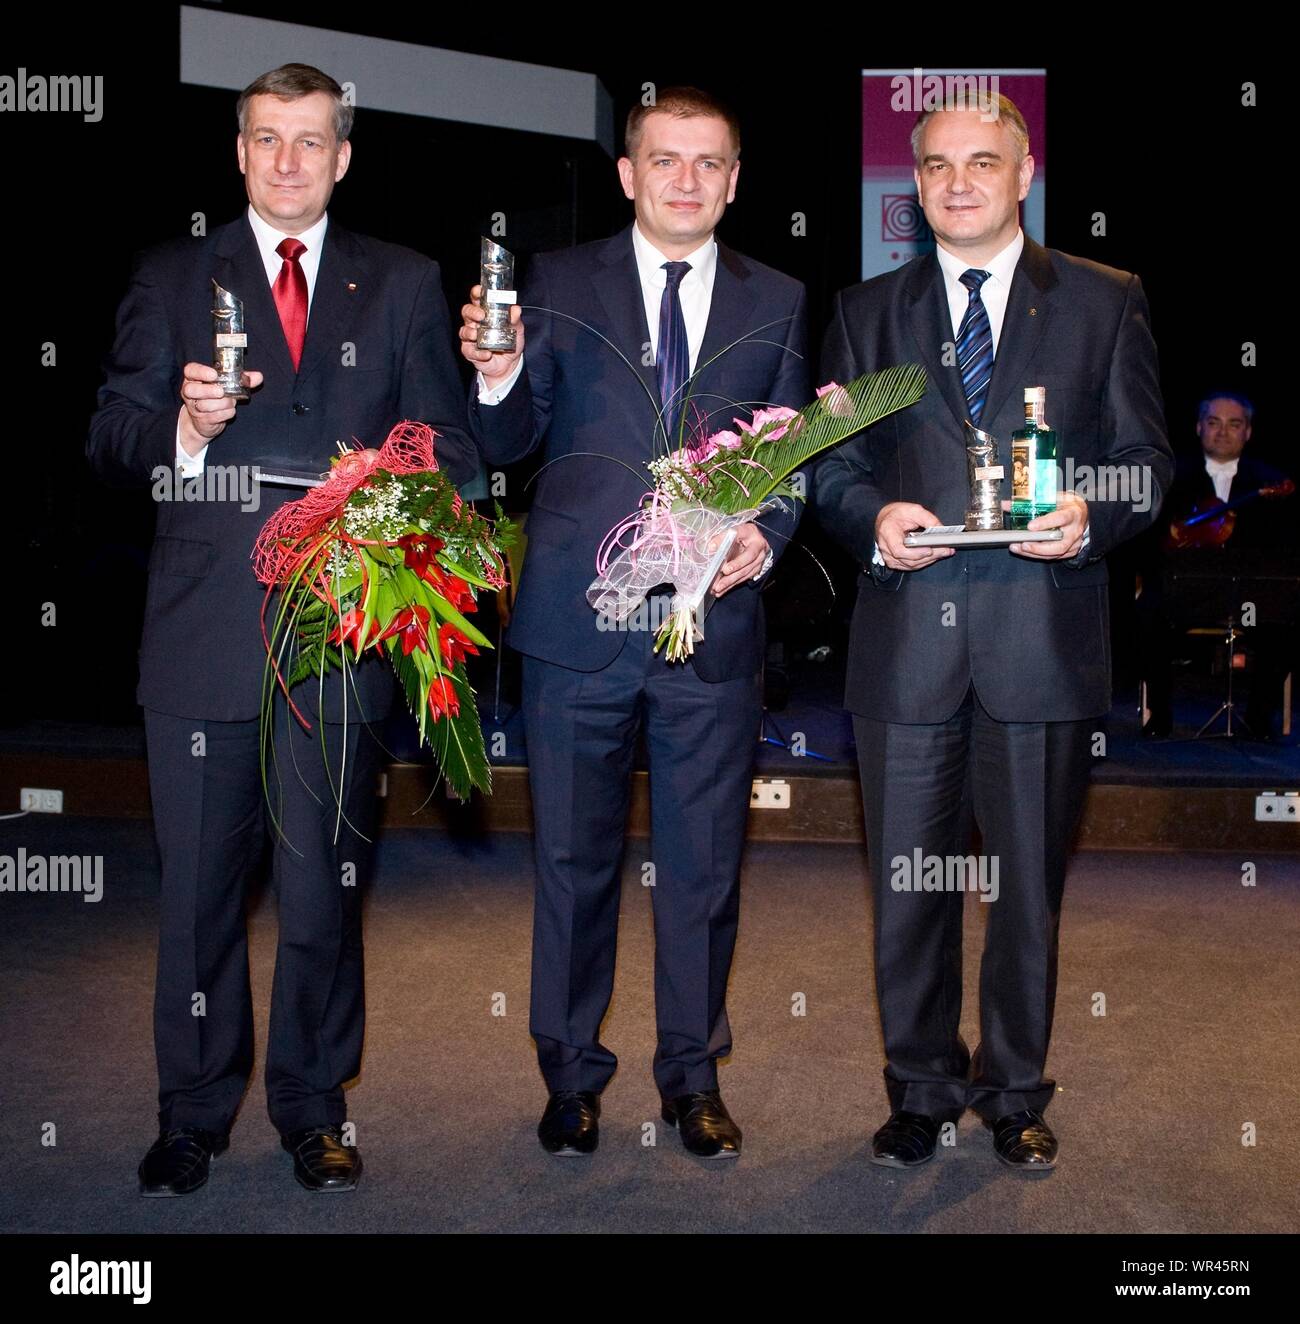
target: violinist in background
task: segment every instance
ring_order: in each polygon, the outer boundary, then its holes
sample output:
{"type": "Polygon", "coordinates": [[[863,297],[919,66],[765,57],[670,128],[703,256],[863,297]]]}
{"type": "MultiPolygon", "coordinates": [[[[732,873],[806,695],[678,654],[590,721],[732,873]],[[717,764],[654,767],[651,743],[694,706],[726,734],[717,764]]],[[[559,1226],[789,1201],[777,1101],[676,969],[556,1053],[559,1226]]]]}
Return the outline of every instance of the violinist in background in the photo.
{"type": "MultiPolygon", "coordinates": [[[[1245,453],[1252,431],[1253,407],[1249,399],[1233,392],[1220,392],[1201,399],[1196,426],[1199,452],[1179,457],[1175,478],[1163,510],[1163,540],[1149,561],[1138,606],[1143,666],[1150,717],[1142,729],[1146,737],[1166,737],[1172,732],[1172,663],[1177,624],[1210,624],[1210,620],[1177,622],[1163,591],[1162,572],[1186,551],[1216,549],[1278,554],[1279,563],[1296,547],[1297,504],[1293,481],[1281,471],[1245,453]]],[[[1245,720],[1252,737],[1269,738],[1284,678],[1294,663],[1294,630],[1274,624],[1262,624],[1246,632],[1242,641],[1250,663],[1245,720]]],[[[1224,559],[1225,578],[1232,574],[1228,557],[1224,559]]]]}

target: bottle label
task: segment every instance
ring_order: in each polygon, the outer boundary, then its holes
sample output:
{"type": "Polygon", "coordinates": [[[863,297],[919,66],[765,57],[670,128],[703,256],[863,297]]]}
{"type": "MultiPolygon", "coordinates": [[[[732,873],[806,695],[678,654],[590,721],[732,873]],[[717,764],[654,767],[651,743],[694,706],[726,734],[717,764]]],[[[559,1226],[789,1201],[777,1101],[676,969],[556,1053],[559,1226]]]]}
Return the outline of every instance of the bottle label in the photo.
{"type": "Polygon", "coordinates": [[[1031,501],[1033,489],[1031,483],[1033,460],[1028,440],[1013,440],[1012,445],[1012,465],[1011,488],[1012,499],[1016,501],[1031,501]]]}

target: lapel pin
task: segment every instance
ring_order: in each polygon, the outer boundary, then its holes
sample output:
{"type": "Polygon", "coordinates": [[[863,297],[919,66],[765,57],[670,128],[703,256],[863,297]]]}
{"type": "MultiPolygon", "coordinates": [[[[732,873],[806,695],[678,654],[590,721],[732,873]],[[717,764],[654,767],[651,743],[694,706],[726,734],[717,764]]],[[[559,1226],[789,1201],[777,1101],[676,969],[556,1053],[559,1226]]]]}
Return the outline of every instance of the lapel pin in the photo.
{"type": "Polygon", "coordinates": [[[1036,306],[1029,309],[1029,316],[1036,316],[1037,312],[1036,306]]]}
{"type": "Polygon", "coordinates": [[[357,283],[349,282],[346,287],[349,292],[355,292],[357,288],[357,283]]]}

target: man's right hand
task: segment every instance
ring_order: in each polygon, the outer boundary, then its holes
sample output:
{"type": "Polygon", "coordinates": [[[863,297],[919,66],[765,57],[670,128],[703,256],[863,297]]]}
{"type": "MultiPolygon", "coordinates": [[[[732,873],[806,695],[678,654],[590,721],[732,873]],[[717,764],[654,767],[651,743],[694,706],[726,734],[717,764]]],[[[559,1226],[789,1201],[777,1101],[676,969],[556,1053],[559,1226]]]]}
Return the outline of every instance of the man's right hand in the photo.
{"type": "Polygon", "coordinates": [[[481,295],[481,285],[471,287],[469,302],[462,306],[462,326],[459,332],[462,354],[482,375],[489,389],[503,382],[515,369],[523,353],[525,336],[520,307],[516,304],[510,307],[510,319],[516,333],[516,346],[514,352],[495,352],[479,349],[476,344],[478,328],[487,315],[477,301],[481,295]]]}
{"type": "Polygon", "coordinates": [[[884,506],[878,514],[875,526],[876,543],[888,567],[895,570],[914,571],[954,554],[954,547],[907,547],[903,540],[907,533],[941,524],[937,516],[921,505],[907,502],[893,502],[884,506]]]}
{"type": "MultiPolygon", "coordinates": [[[[209,364],[191,362],[184,365],[181,395],[183,406],[179,421],[179,438],[182,448],[191,456],[196,455],[214,438],[221,433],[226,425],[236,415],[236,400],[222,393],[216,369],[209,364]]],[[[250,390],[262,385],[263,374],[256,371],[245,371],[242,376],[243,385],[250,390]]]]}

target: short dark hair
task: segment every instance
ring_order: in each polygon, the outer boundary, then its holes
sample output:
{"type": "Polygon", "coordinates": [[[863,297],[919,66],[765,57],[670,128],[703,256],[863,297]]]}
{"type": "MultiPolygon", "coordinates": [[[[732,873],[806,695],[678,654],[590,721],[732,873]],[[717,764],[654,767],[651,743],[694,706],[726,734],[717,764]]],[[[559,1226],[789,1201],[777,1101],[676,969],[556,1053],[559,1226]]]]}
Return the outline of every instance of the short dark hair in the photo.
{"type": "Polygon", "coordinates": [[[240,92],[236,109],[240,133],[247,134],[246,120],[248,104],[255,95],[269,95],[288,100],[294,100],[319,92],[325,92],[334,99],[334,125],[336,144],[341,144],[349,139],[353,122],[354,106],[345,103],[343,90],[339,83],[327,74],[315,67],[299,63],[288,63],[261,75],[240,92]]]}
{"type": "Polygon", "coordinates": [[[687,86],[674,86],[657,93],[652,104],[636,103],[629,112],[625,128],[625,154],[633,160],[639,147],[645,118],[656,113],[672,115],[677,118],[688,118],[700,116],[720,118],[727,124],[733,144],[733,154],[738,157],[740,150],[740,125],[736,114],[719,98],[698,88],[687,86]]]}
{"type": "Polygon", "coordinates": [[[1245,415],[1247,425],[1253,421],[1253,403],[1249,398],[1240,393],[1229,390],[1215,390],[1203,396],[1198,404],[1197,419],[1198,424],[1204,420],[1210,404],[1214,401],[1220,399],[1230,400],[1241,406],[1245,415]]]}

